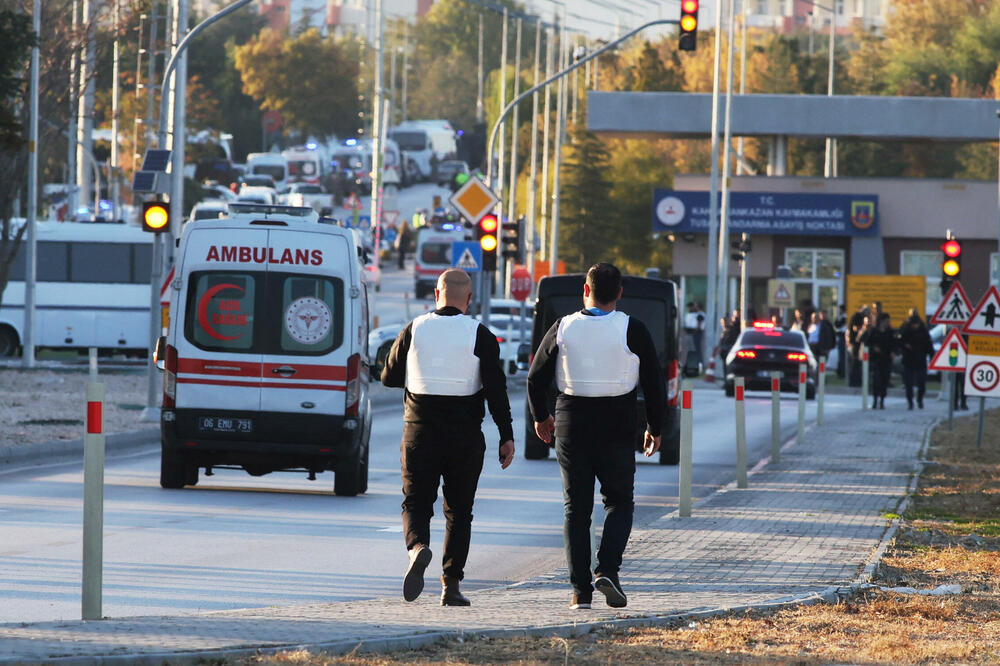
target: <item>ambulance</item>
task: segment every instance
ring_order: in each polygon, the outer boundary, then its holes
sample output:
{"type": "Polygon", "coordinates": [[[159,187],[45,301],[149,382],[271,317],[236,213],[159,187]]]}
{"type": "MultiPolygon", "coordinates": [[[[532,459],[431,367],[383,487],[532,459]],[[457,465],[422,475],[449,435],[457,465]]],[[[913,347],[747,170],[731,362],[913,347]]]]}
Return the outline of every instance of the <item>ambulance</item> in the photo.
{"type": "Polygon", "coordinates": [[[276,471],[302,471],[313,481],[319,473],[332,470],[334,494],[352,496],[367,490],[371,419],[367,346],[369,327],[368,289],[363,274],[362,253],[351,230],[321,223],[312,208],[232,203],[227,218],[188,221],[179,242],[175,279],[170,286],[170,319],[167,334],[157,344],[156,361],[164,372],[161,418],[161,487],[174,488],[197,484],[200,470],[241,468],[254,477],[276,471]]]}

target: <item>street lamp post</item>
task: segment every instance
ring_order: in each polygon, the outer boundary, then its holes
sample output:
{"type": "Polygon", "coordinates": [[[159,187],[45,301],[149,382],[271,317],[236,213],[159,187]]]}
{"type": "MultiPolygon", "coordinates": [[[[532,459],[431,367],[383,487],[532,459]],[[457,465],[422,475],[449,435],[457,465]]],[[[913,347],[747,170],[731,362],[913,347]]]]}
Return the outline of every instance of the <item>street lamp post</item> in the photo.
{"type": "MultiPolygon", "coordinates": [[[[809,0],[800,0],[812,6],[830,12],[830,33],[828,43],[828,85],[827,96],[832,97],[834,93],[834,65],[835,49],[836,15],[835,9],[809,0]]],[[[836,138],[827,136],[825,153],[824,178],[836,177],[836,138]]]]}

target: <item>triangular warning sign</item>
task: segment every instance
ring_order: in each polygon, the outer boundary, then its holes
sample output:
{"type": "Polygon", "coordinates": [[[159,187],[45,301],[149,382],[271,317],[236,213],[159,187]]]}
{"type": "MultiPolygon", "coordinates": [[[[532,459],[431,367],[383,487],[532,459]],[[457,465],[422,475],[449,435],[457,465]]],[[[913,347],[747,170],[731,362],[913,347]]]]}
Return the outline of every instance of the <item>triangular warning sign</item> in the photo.
{"type": "Polygon", "coordinates": [[[784,284],[779,284],[779,285],[775,292],[774,296],[774,300],[786,300],[791,298],[791,296],[784,284]]]}
{"type": "Polygon", "coordinates": [[[965,370],[967,362],[967,347],[958,329],[953,327],[943,341],[940,348],[933,358],[929,366],[931,370],[960,372],[965,370]]]}
{"type": "Polygon", "coordinates": [[[457,263],[456,267],[466,270],[478,270],[479,266],[470,249],[466,248],[457,263]]]}
{"type": "Polygon", "coordinates": [[[959,282],[954,282],[949,289],[938,308],[930,320],[930,324],[963,325],[972,317],[972,306],[963,288],[959,282]]]}
{"type": "Polygon", "coordinates": [[[974,310],[962,329],[963,334],[996,335],[1000,335],[1000,294],[995,286],[991,286],[974,310]]]}

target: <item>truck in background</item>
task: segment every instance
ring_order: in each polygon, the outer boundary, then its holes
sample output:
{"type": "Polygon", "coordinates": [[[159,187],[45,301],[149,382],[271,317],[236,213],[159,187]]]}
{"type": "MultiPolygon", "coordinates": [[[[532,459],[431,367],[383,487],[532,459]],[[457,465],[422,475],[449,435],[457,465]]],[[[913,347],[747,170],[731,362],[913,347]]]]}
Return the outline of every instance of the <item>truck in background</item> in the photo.
{"type": "Polygon", "coordinates": [[[247,174],[270,176],[274,181],[277,192],[282,192],[288,184],[288,161],[281,153],[251,153],[247,154],[246,170],[247,174]]]}

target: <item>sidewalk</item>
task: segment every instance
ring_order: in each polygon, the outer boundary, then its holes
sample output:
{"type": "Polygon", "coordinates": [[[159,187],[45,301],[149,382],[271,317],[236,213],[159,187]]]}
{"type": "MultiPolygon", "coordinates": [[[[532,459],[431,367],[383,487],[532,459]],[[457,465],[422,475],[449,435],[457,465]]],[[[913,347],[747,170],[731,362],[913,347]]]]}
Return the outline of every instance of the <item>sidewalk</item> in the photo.
{"type": "MultiPolygon", "coordinates": [[[[892,405],[884,411],[861,411],[807,431],[803,445],[786,444],[780,463],[758,465],[744,491],[730,485],[694,504],[693,518],[679,519],[675,512],[633,532],[621,576],[630,604],[617,612],[604,606],[598,593],[593,611],[569,611],[570,592],[565,568],[510,586],[470,593],[472,608],[463,609],[439,607],[437,582],[429,575],[423,597],[409,605],[399,598],[218,612],[182,617],[156,617],[0,625],[0,663],[115,664],[194,664],[200,659],[302,647],[345,653],[356,648],[376,650],[416,646],[461,633],[583,633],[596,623],[651,624],[684,614],[835,597],[838,587],[846,587],[868,576],[881,553],[879,547],[892,524],[883,514],[895,512],[912,483],[928,428],[946,407],[932,400],[925,411],[907,411],[904,405],[892,405]]],[[[794,417],[787,409],[783,420],[794,417]]]]}

